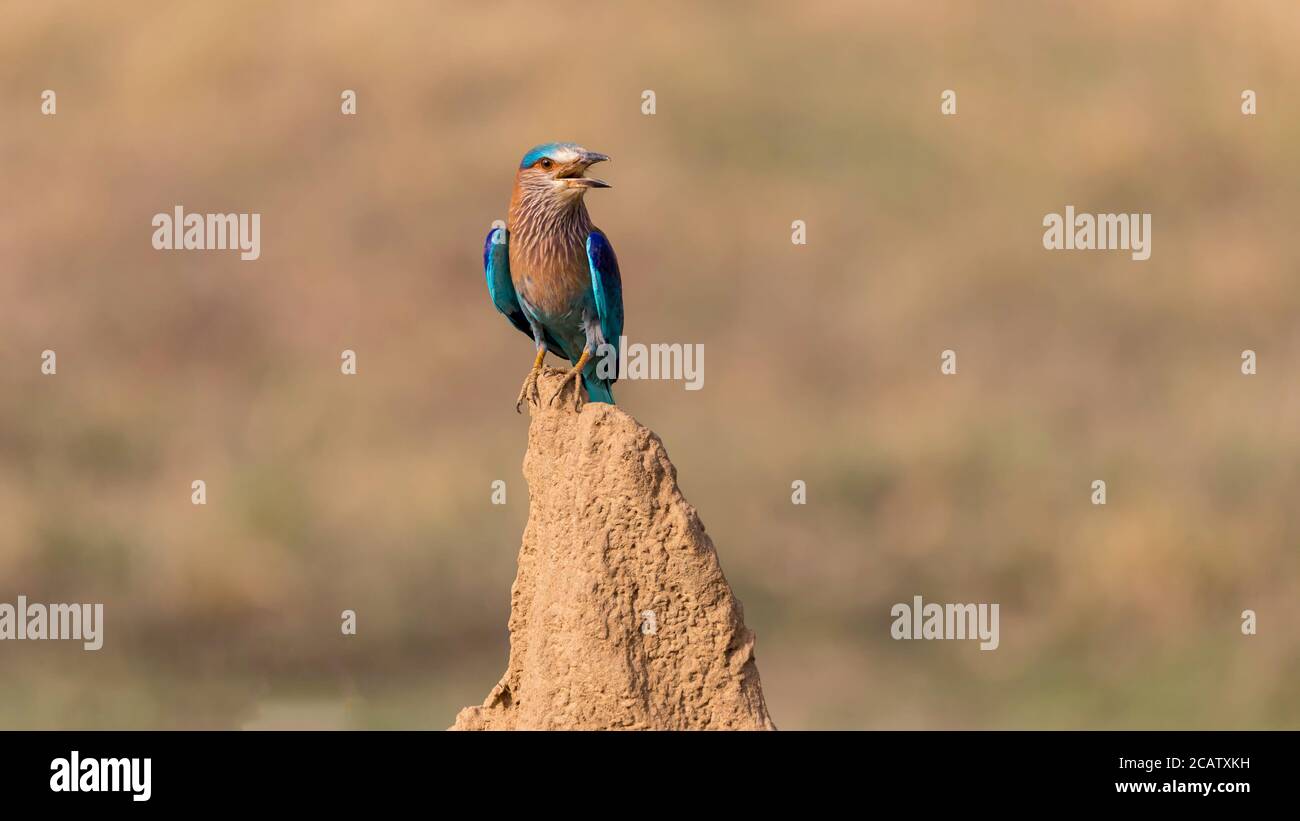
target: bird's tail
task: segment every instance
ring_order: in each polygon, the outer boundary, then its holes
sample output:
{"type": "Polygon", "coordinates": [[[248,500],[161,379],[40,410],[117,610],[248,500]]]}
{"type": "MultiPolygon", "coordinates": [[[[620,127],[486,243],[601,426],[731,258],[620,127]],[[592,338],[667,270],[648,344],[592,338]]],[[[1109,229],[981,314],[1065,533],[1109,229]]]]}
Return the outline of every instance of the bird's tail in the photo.
{"type": "Polygon", "coordinates": [[[607,380],[601,379],[593,374],[583,373],[583,382],[588,394],[589,401],[615,404],[611,389],[611,383],[607,380]]]}

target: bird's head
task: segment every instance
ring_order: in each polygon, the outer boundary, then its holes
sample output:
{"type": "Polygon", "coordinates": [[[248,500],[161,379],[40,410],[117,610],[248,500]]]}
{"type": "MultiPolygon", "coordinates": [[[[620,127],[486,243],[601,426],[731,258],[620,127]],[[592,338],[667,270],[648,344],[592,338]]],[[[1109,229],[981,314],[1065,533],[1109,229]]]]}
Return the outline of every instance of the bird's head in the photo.
{"type": "Polygon", "coordinates": [[[590,165],[610,159],[607,155],[589,151],[574,143],[548,143],[534,147],[522,158],[517,177],[517,183],[525,194],[545,195],[566,201],[579,202],[586,191],[593,188],[610,188],[609,184],[601,180],[584,176],[590,165]]]}

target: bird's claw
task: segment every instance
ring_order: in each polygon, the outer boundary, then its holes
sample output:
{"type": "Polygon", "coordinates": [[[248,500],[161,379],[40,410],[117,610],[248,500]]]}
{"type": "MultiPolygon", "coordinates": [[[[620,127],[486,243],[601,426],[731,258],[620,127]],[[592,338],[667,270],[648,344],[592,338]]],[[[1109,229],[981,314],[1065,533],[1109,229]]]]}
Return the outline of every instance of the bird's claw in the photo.
{"type": "Polygon", "coordinates": [[[525,379],[516,402],[516,409],[517,413],[521,413],[522,406],[526,400],[535,405],[540,402],[540,394],[537,383],[540,372],[540,368],[534,368],[529,373],[525,379]]]}
{"type": "Polygon", "coordinates": [[[581,409],[581,390],[579,386],[581,375],[581,371],[576,368],[566,375],[558,387],[552,394],[547,404],[553,406],[557,398],[563,393],[570,382],[572,382],[574,386],[573,408],[575,412],[581,409]]]}

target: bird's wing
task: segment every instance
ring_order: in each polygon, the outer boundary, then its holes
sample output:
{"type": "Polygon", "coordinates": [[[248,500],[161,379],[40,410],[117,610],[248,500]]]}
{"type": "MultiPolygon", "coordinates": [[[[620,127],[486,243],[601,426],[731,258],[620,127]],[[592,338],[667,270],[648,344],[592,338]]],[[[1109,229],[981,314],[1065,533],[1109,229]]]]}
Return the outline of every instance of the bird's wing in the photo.
{"type": "Polygon", "coordinates": [[[506,229],[493,227],[487,236],[484,248],[484,267],[487,286],[491,300],[498,311],[507,317],[514,326],[529,337],[533,337],[529,323],[523,312],[510,276],[508,246],[508,234],[506,229]]]}
{"type": "MultiPolygon", "coordinates": [[[[508,318],[513,325],[530,339],[535,339],[530,324],[522,309],[510,275],[508,247],[508,232],[503,228],[492,228],[487,236],[484,249],[484,270],[489,294],[496,309],[508,318]]],[[[543,328],[543,336],[549,351],[562,358],[569,358],[548,328],[543,328]]]]}
{"type": "Polygon", "coordinates": [[[615,252],[607,237],[597,228],[588,235],[586,246],[597,313],[605,341],[618,349],[623,332],[624,318],[621,277],[615,252]]]}

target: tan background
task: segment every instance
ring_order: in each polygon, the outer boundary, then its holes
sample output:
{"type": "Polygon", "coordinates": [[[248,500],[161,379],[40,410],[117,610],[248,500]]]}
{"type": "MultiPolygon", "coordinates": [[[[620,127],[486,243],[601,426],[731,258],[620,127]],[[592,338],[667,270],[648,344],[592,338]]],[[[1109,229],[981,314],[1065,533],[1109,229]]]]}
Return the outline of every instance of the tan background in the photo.
{"type": "Polygon", "coordinates": [[[618,401],[662,436],[758,636],[758,660],[773,718],[780,727],[1300,727],[1300,296],[1295,219],[1300,207],[1300,8],[1290,2],[608,4],[246,3],[10,3],[0,9],[0,600],[99,601],[107,605],[106,648],[91,654],[70,643],[0,643],[0,727],[446,727],[460,706],[480,701],[504,666],[509,588],[528,501],[520,470],[526,423],[512,407],[532,349],[487,303],[479,256],[488,224],[504,215],[515,164],[533,143],[568,138],[615,157],[589,202],[623,262],[628,332],[635,340],[705,344],[706,389],[688,393],[676,382],[620,383],[618,401]],[[1153,258],[1043,251],[1041,219],[1064,208],[1153,213],[1153,258]],[[193,211],[260,211],[263,257],[152,251],[150,218],[179,204],[193,211]],[[932,601],[999,601],[1002,646],[889,640],[889,607],[918,593],[932,601]],[[339,636],[342,609],[359,612],[359,636],[339,636]],[[939,116],[942,89],[958,90],[959,115],[939,116]],[[958,350],[959,375],[939,376],[942,349],[958,350]],[[358,90],[359,116],[338,113],[342,89],[358,90]],[[1240,115],[1241,89],[1259,92],[1259,116],[1240,115]],[[1239,374],[1242,349],[1259,351],[1260,374],[1239,374]],[[342,349],[358,351],[359,375],[339,375],[342,349]],[[508,481],[509,505],[489,505],[490,482],[508,481]],[[1259,636],[1239,634],[1244,608],[1259,612],[1259,636]],[[1109,482],[1108,506],[1088,503],[1094,478],[1109,482]],[[790,245],[791,220],[808,221],[808,246],[790,245]],[[39,375],[43,349],[58,351],[58,376],[39,375]],[[207,507],[189,504],[194,478],[208,481],[207,507]],[[39,115],[44,88],[58,91],[58,115],[39,115]],[[808,482],[808,506],[789,504],[792,480],[808,482]],[[658,115],[640,114],[642,89],[658,92],[658,115]]]}

